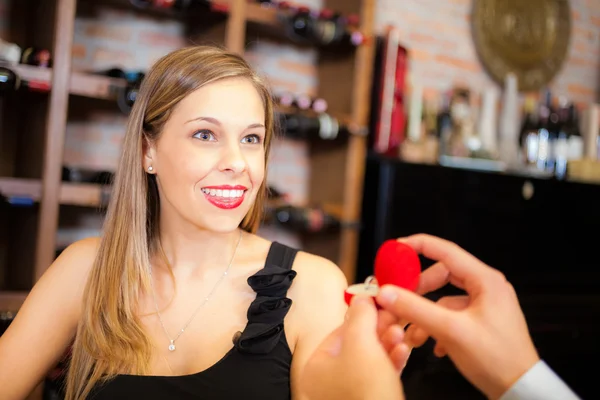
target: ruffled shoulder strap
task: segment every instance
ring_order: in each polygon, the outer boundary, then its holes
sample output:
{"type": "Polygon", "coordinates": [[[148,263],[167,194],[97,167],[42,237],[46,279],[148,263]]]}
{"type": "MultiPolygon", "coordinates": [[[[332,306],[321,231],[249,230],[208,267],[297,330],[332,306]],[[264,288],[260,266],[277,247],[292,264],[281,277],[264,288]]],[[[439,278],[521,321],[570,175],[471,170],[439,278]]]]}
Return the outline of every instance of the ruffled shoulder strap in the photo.
{"type": "Polygon", "coordinates": [[[247,316],[248,324],[236,341],[235,346],[239,351],[256,354],[267,354],[275,347],[284,331],[283,326],[284,319],[292,304],[292,300],[286,297],[289,288],[297,272],[291,269],[298,250],[276,242],[272,242],[264,267],[248,279],[248,283],[257,294],[256,298],[249,307],[247,316]]]}

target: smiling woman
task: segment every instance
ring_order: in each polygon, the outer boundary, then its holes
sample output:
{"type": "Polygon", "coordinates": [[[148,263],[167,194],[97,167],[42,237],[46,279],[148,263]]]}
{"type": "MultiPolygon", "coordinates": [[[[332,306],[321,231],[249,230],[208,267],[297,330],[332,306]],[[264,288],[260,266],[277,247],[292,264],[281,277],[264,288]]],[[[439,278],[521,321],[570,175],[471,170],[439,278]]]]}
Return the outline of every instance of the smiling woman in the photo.
{"type": "Polygon", "coordinates": [[[266,165],[274,132],[272,99],[266,86],[241,56],[211,47],[188,47],[168,54],[157,62],[146,75],[129,118],[126,135],[101,238],[77,242],[64,251],[34,287],[8,331],[0,338],[0,382],[11,382],[4,399],[24,398],[72,343],[66,390],[68,399],[167,398],[171,399],[302,398],[297,383],[305,363],[321,340],[343,322],[346,306],[342,297],[347,282],[338,267],[326,260],[256,236],[265,197],[266,165]]]}

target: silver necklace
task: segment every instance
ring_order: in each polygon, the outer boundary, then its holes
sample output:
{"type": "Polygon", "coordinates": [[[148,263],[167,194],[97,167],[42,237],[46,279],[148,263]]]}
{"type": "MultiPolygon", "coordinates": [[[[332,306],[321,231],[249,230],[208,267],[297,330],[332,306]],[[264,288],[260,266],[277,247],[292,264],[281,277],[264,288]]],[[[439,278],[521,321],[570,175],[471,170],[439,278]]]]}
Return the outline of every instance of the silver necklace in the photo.
{"type": "Polygon", "coordinates": [[[179,339],[200,309],[208,302],[210,298],[221,282],[227,274],[232,264],[242,237],[242,230],[240,230],[240,235],[238,240],[233,254],[228,266],[219,279],[213,288],[198,307],[183,327],[178,333],[176,337],[172,339],[167,330],[162,319],[157,302],[153,282],[152,273],[150,269],[150,280],[154,302],[157,314],[161,325],[166,335],[170,342],[168,349],[170,351],[176,351],[175,341],[179,339]]]}

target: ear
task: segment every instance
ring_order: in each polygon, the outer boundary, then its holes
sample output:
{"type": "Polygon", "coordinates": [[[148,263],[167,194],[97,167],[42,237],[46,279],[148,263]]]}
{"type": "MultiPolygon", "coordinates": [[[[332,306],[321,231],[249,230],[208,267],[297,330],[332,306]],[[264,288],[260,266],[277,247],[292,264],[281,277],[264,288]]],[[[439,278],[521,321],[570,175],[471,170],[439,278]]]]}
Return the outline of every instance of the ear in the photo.
{"type": "Polygon", "coordinates": [[[155,144],[144,137],[143,148],[143,166],[144,170],[148,173],[153,173],[156,171],[156,167],[155,163],[156,159],[156,151],[155,144]]]}

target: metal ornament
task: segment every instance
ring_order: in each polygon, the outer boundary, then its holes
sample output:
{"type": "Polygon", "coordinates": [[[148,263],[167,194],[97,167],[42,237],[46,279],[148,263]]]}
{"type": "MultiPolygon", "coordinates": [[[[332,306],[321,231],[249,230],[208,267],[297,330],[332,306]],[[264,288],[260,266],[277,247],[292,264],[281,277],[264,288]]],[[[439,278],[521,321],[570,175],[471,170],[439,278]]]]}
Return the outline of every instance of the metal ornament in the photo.
{"type": "Polygon", "coordinates": [[[548,84],[558,72],[566,59],[572,27],[570,6],[568,0],[475,0],[473,4],[472,20],[473,38],[477,52],[484,66],[495,81],[502,85],[507,74],[511,72],[517,76],[519,91],[538,90],[548,84]]]}

